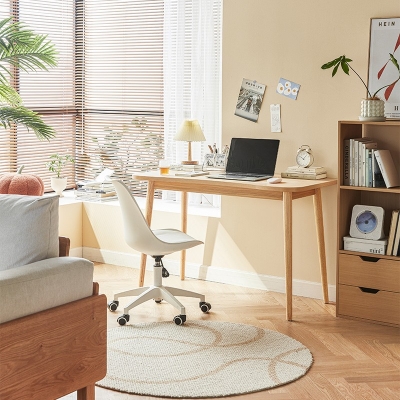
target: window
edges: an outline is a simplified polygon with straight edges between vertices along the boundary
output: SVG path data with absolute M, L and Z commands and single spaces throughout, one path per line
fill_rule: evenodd
M 70 188 L 77 180 L 92 179 L 105 168 L 114 169 L 114 175 L 128 183 L 135 195 L 146 195 L 143 183 L 132 181 L 131 177 L 134 172 L 157 168 L 158 160 L 166 156 L 175 164 L 186 157 L 186 145 L 172 140 L 177 128 L 184 118 L 198 118 L 208 142 L 194 147 L 194 155 L 201 160 L 208 144 L 220 141 L 220 104 L 221 0 L 45 0 L 0 0 L 0 11 L 5 19 L 11 7 L 13 15 L 38 33 L 47 33 L 59 52 L 59 66 L 47 72 L 20 73 L 17 86 L 26 106 L 42 114 L 45 121 L 56 129 L 57 137 L 49 142 L 42 142 L 18 126 L 14 132 L 0 133 L 0 172 L 13 172 L 24 162 L 27 172 L 41 175 L 49 191 L 49 173 L 44 165 L 50 153 L 71 151 L 77 162 L 68 169 Z
M 21 126 L 6 131 L 0 126 L 0 174 L 6 172 L 15 172 L 19 166 L 24 165 L 24 172 L 39 175 L 45 183 L 45 190 L 50 191 L 50 173 L 45 166 L 50 154 L 69 151 L 73 155 L 75 143 L 74 69 L 74 7 L 73 0 L 18 0 L 10 1 L 0 0 L 0 18 L 4 19 L 13 16 L 16 21 L 22 22 L 38 34 L 47 34 L 49 39 L 54 43 L 58 52 L 58 66 L 48 71 L 42 71 L 27 73 L 19 70 L 14 76 L 14 85 L 19 90 L 25 106 L 41 114 L 45 122 L 55 128 L 57 136 L 49 142 L 45 141 L 39 141 L 34 134 Z M 73 177 L 73 165 L 69 165 L 64 172 L 69 176 Z M 73 186 L 74 180 L 69 178 L 69 187 Z

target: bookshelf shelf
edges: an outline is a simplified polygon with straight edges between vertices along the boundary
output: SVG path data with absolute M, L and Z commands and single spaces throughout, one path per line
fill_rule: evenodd
M 339 121 L 338 128 L 338 173 L 339 187 L 338 191 L 337 282 L 337 316 L 362 320 L 399 327 L 400 323 L 400 257 L 390 255 L 382 255 L 344 250 L 343 237 L 349 235 L 351 215 L 353 206 L 357 204 L 383 207 L 385 211 L 384 226 L 385 236 L 389 233 L 392 211 L 400 208 L 400 187 L 385 188 L 381 187 L 349 186 L 344 184 L 344 164 L 345 158 L 344 141 L 348 139 L 355 139 L 370 138 L 377 142 L 379 149 L 389 149 L 398 172 L 400 175 L 400 121 L 391 120 L 384 122 L 349 121 Z
M 400 189 L 399 187 L 393 188 L 375 188 L 365 187 L 353 186 L 343 185 L 345 186 L 340 186 L 340 189 L 343 190 L 363 191 L 377 192 L 386 193 L 391 193 L 400 194 Z

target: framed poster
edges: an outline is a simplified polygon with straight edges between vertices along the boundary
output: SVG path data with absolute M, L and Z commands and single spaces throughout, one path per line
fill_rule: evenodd
M 385 87 L 376 95 L 380 98 L 385 101 L 385 116 L 389 119 L 400 119 L 400 89 L 399 72 L 395 65 L 391 62 L 389 54 L 392 54 L 400 64 L 400 17 L 394 17 L 392 18 L 372 18 L 370 26 L 370 42 L 369 57 L 368 80 L 368 86 L 369 90 L 372 94 L 382 87 Z

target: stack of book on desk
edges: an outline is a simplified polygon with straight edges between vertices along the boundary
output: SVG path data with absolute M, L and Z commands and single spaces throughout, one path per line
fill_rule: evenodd
M 76 197 L 83 200 L 113 200 L 117 199 L 117 197 L 114 186 L 111 182 L 105 182 L 103 183 L 77 184 L 77 188 L 75 192 Z
M 201 165 L 182 165 L 180 169 L 174 174 L 177 176 L 194 176 L 207 175 L 208 173 L 209 172 L 203 171 L 203 166 Z
M 288 167 L 286 171 L 281 173 L 282 178 L 299 179 L 322 179 L 327 177 L 326 170 L 324 167 L 306 167 L 292 166 Z

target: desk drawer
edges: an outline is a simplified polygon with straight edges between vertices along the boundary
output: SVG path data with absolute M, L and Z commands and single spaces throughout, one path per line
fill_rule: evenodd
M 339 271 L 338 280 L 339 284 L 371 288 L 394 292 L 400 292 L 400 261 L 370 257 L 362 257 L 355 255 L 339 254 Z
M 359 287 L 340 285 L 339 287 L 338 316 L 349 316 L 398 325 L 400 325 L 400 293 L 389 292 L 385 291 L 371 292 L 362 291 Z

